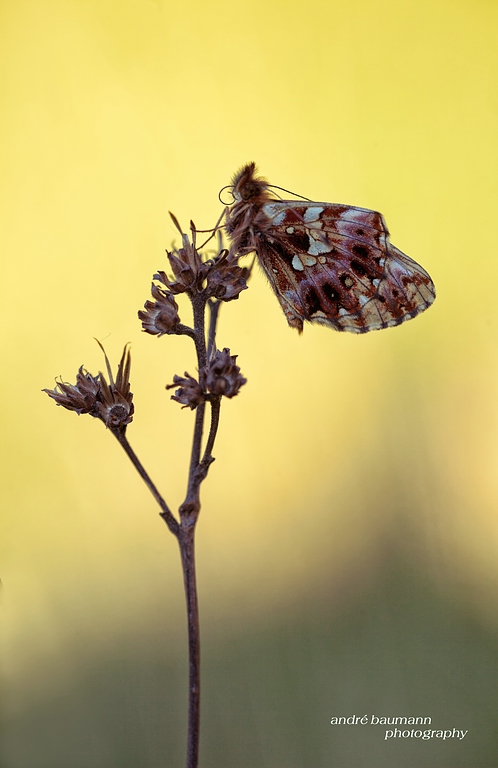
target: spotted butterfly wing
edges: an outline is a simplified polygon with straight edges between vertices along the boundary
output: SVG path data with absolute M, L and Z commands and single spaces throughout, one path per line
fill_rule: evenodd
M 251 163 L 236 174 L 231 187 L 235 202 L 227 210 L 226 227 L 234 252 L 240 256 L 255 251 L 290 325 L 302 332 L 304 321 L 318 322 L 340 331 L 362 333 L 397 325 L 414 317 L 429 307 L 435 299 L 435 289 L 431 278 L 423 268 L 390 243 L 388 230 L 381 214 L 371 210 L 338 204 L 279 200 L 272 197 L 268 182 L 256 175 L 255 163 Z

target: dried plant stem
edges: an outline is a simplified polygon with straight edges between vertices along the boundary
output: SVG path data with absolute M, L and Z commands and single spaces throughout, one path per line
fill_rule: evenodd
M 188 734 L 187 739 L 187 747 L 186 768 L 197 768 L 198 764 L 200 721 L 200 635 L 198 602 L 195 567 L 195 521 L 190 525 L 186 525 L 183 520 L 178 535 L 185 588 L 188 628 L 189 672 Z
M 200 486 L 207 474 L 210 465 L 214 459 L 211 454 L 217 431 L 220 407 L 220 396 L 213 396 L 211 400 L 211 425 L 202 460 L 201 453 L 205 414 L 205 402 L 198 405 L 196 409 L 186 497 L 180 508 L 180 524 L 177 536 L 179 542 L 187 607 L 189 659 L 189 694 L 188 717 L 187 756 L 186 768 L 197 768 L 198 764 L 200 722 L 200 638 L 198 600 L 195 570 L 195 529 L 200 509 Z M 205 367 L 214 344 L 218 311 L 218 306 L 213 313 L 214 302 L 210 302 L 209 354 L 206 349 L 205 326 L 205 316 L 206 300 L 198 295 L 191 298 L 194 318 L 194 337 L 199 372 Z
M 178 537 L 180 525 L 179 524 L 148 474 L 136 455 L 123 432 L 117 430 L 112 432 L 125 451 L 134 466 L 144 481 L 162 510 L 161 514 L 169 529 L 174 535 Z
M 211 406 L 211 421 L 210 430 L 201 464 L 208 468 L 213 459 L 211 454 L 214 444 L 219 423 L 219 419 L 221 402 L 221 396 L 212 396 L 210 404 Z
M 221 301 L 217 300 L 209 300 L 208 305 L 210 312 L 210 318 L 208 336 L 208 340 L 207 359 L 210 360 L 213 354 L 215 349 L 216 329 L 219 311 L 221 307 Z
M 183 573 L 187 613 L 189 660 L 189 694 L 187 750 L 186 768 L 197 768 L 198 764 L 200 721 L 200 638 L 198 601 L 195 568 L 195 529 L 200 509 L 200 487 L 214 459 L 212 453 L 218 429 L 221 399 L 221 395 L 210 394 L 208 398 L 210 405 L 210 428 L 204 451 L 201 458 L 206 402 L 200 403 L 196 408 L 186 496 L 179 510 L 180 523 L 174 516 L 131 447 L 123 430 L 112 430 L 114 434 L 161 508 L 161 515 L 170 530 L 178 540 Z M 194 319 L 193 329 L 182 326 L 182 333 L 194 339 L 199 372 L 203 369 L 215 351 L 215 341 L 220 302 L 211 300 L 208 304 L 210 312 L 207 347 L 206 343 L 205 314 L 207 301 L 203 296 L 198 294 L 191 297 Z
M 193 306 L 195 343 L 198 360 L 199 370 L 205 366 L 207 361 L 206 356 L 205 322 L 205 309 L 207 301 L 202 295 L 196 295 L 191 298 L 192 306 Z
M 211 413 L 210 428 L 204 452 L 201 458 L 206 402 L 200 403 L 196 408 L 186 496 L 180 508 L 180 523 L 174 516 L 131 447 L 123 430 L 112 430 L 114 434 L 161 508 L 161 515 L 170 530 L 178 539 L 183 573 L 187 612 L 189 660 L 189 694 L 187 750 L 186 768 L 197 768 L 198 764 L 200 721 L 200 638 L 198 601 L 195 568 L 195 529 L 200 509 L 200 487 L 207 474 L 210 465 L 214 460 L 212 452 L 218 428 L 221 396 L 212 394 L 209 398 Z M 206 349 L 205 326 L 206 299 L 200 295 L 191 296 L 194 319 L 194 329 L 182 327 L 182 333 L 194 339 L 199 372 L 203 369 L 214 352 L 216 332 L 220 301 L 209 301 L 210 314 L 208 347 Z

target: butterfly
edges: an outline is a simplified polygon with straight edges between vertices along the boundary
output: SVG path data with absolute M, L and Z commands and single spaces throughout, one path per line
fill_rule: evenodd
M 390 243 L 388 230 L 382 215 L 372 210 L 339 204 L 322 202 L 283 200 L 276 198 L 270 190 L 271 185 L 263 178 L 258 176 L 255 164 L 249 163 L 236 173 L 229 188 L 235 202 L 227 207 L 225 227 L 232 244 L 232 251 L 239 257 L 254 251 L 278 299 L 290 326 L 302 333 L 304 321 L 319 323 L 340 331 L 364 333 L 397 325 L 416 316 L 428 308 L 435 300 L 435 287 L 428 273 L 418 264 Z

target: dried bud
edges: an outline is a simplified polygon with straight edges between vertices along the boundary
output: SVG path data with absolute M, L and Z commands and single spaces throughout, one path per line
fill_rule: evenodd
M 101 401 L 98 405 L 99 416 L 110 430 L 124 432 L 127 425 L 133 420 L 134 406 L 132 402 L 133 395 L 130 391 L 130 384 L 129 377 L 131 365 L 131 359 L 129 350 L 126 345 L 123 351 L 115 381 L 114 381 L 109 361 L 102 345 L 98 342 L 104 353 L 109 381 L 109 385 L 102 373 L 100 373 Z
M 229 348 L 224 348 L 222 352 L 216 351 L 207 367 L 204 383 L 208 391 L 215 395 L 222 395 L 231 398 L 238 394 L 241 387 L 246 383 L 246 379 L 240 375 L 240 367 L 235 364 L 236 356 L 231 356 Z
M 246 281 L 251 273 L 249 268 L 239 266 L 236 258 L 223 251 L 211 262 L 207 278 L 207 293 L 211 297 L 226 301 L 237 299 L 240 293 L 248 287 Z
M 94 377 L 81 366 L 78 371 L 75 385 L 71 385 L 62 381 L 56 382 L 56 386 L 53 390 L 47 389 L 42 390 L 55 400 L 57 405 L 60 405 L 69 410 L 75 411 L 78 415 L 85 414 L 89 414 L 95 417 L 99 417 L 98 406 L 98 402 L 100 391 L 99 377 Z
M 161 336 L 165 334 L 174 334 L 180 322 L 178 311 L 178 306 L 172 293 L 165 291 L 155 284 L 152 284 L 151 293 L 156 302 L 146 301 L 144 306 L 145 310 L 138 311 L 138 316 L 142 323 L 142 327 L 144 331 L 153 335 Z
M 185 372 L 185 378 L 177 375 L 174 375 L 172 384 L 166 386 L 166 389 L 170 389 L 176 386 L 180 386 L 170 398 L 180 403 L 185 407 L 189 407 L 193 410 L 205 400 L 202 389 L 198 381 Z

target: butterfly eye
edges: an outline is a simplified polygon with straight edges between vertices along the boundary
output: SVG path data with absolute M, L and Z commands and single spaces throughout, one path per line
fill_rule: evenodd
M 254 183 L 248 182 L 240 186 L 242 187 L 238 190 L 242 200 L 246 201 L 250 199 L 259 195 L 261 190 L 260 185 Z

